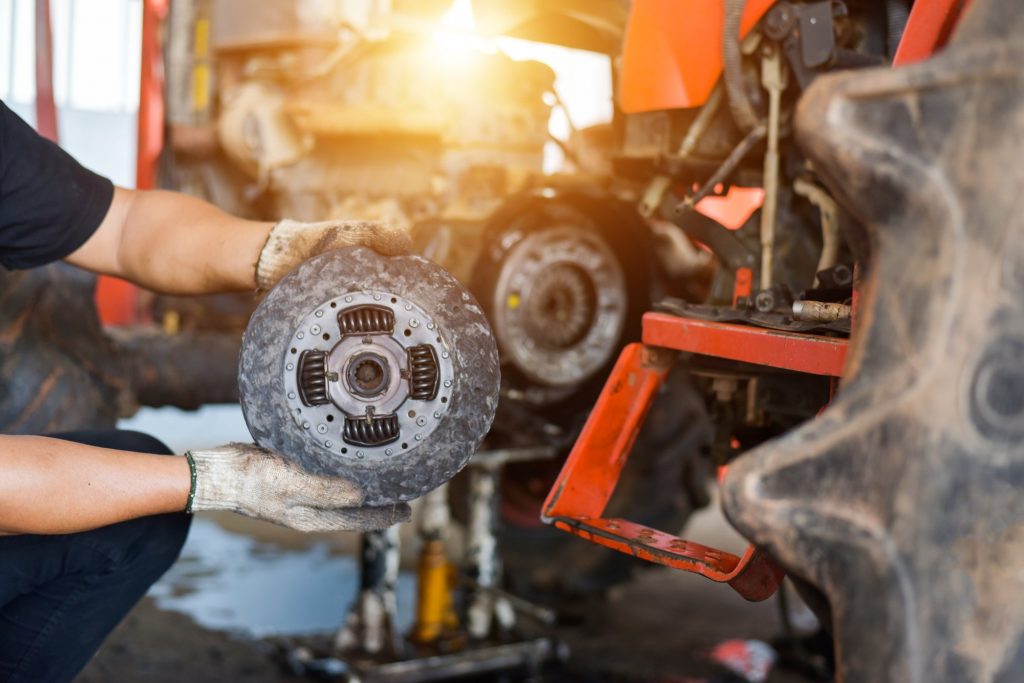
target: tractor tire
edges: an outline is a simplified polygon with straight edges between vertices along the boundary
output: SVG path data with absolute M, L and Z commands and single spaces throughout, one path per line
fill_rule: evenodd
M 809 88 L 796 116 L 798 140 L 836 197 L 865 225 L 872 250 L 862 269 L 858 307 L 845 375 L 838 396 L 819 418 L 742 456 L 732 464 L 723 486 L 724 509 L 735 526 L 796 576 L 819 588 L 828 600 L 836 640 L 837 678 L 847 683 L 999 683 L 1020 680 L 1024 669 L 1024 410 L 1024 243 L 1021 202 L 1024 173 L 1024 17 L 1017 0 L 975 0 L 939 56 L 907 67 L 822 76 Z

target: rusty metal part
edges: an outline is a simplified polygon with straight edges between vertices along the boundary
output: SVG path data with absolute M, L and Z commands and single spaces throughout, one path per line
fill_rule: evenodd
M 511 247 L 499 267 L 498 278 L 491 295 L 494 327 L 502 352 L 522 374 L 541 385 L 555 387 L 575 386 L 595 373 L 613 357 L 626 322 L 628 299 L 626 277 L 614 252 L 600 235 L 579 226 L 556 225 L 524 235 Z
M 782 577 L 781 570 L 751 546 L 742 558 L 623 519 L 602 517 L 613 494 L 636 437 L 657 392 L 674 365 L 676 353 L 633 343 L 624 349 L 543 507 L 542 519 L 557 528 L 606 547 L 673 568 L 700 574 L 715 581 L 727 583 L 748 600 L 764 600 L 774 593 Z
M 322 350 L 305 350 L 300 356 L 298 363 L 298 370 L 299 378 L 298 382 L 299 394 L 302 403 L 307 406 L 325 405 L 329 403 L 329 398 L 327 388 L 327 353 Z
M 496 407 L 499 381 L 497 350 L 484 314 L 469 294 L 448 272 L 417 256 L 385 258 L 365 248 L 351 248 L 322 255 L 308 261 L 281 280 L 258 306 L 244 334 L 238 377 L 241 402 L 246 422 L 257 443 L 282 453 L 312 472 L 342 476 L 363 487 L 368 505 L 383 505 L 418 497 L 450 479 L 470 458 L 489 428 Z M 432 365 L 408 350 L 426 345 L 433 348 Z M 324 357 L 314 368 L 309 359 Z
M 123 380 L 131 388 L 134 404 L 153 407 L 170 406 L 192 411 L 208 403 L 234 403 L 238 401 L 237 364 L 241 343 L 237 334 L 210 332 L 187 332 L 179 334 L 166 334 L 150 327 L 106 329 L 106 335 L 117 345 L 117 354 L 123 364 Z
M 345 417 L 342 439 L 346 444 L 358 446 L 377 447 L 394 442 L 399 438 L 401 434 L 397 415 L 391 415 L 375 416 Z
M 850 318 L 852 307 L 847 304 L 806 300 L 800 300 L 792 304 L 793 316 L 795 320 L 810 322 L 830 322 Z
M 827 597 L 837 642 L 838 678 L 846 683 L 999 683 L 1020 680 L 1024 666 L 1024 490 L 1024 310 L 1020 305 L 1024 260 L 1020 206 L 1024 175 L 1024 17 L 1016 0 L 974 0 L 945 51 L 930 60 L 905 68 L 823 76 L 810 88 L 797 116 L 798 140 L 837 199 L 867 227 L 873 257 L 864 269 L 848 371 L 835 401 L 819 418 L 742 456 L 732 464 L 724 482 L 723 501 L 728 517 L 746 536 Z
M 342 336 L 354 335 L 359 336 L 364 335 L 383 334 L 390 335 L 394 332 L 395 320 L 395 314 L 393 309 L 378 305 L 361 305 L 348 308 L 338 313 L 338 324 Z
M 140 405 L 167 406 L 194 409 L 207 402 L 232 402 L 237 400 L 236 366 L 240 342 L 236 335 L 213 333 L 164 334 L 153 328 L 122 328 L 104 331 L 98 319 L 95 304 L 95 276 L 63 263 L 27 271 L 0 271 L 0 362 L 0 433 L 36 434 L 87 428 L 113 427 L 119 418 L 132 414 Z
M 691 304 L 678 299 L 666 298 L 656 303 L 653 308 L 655 312 L 662 312 L 684 318 L 721 323 L 735 323 L 784 332 L 801 333 L 826 334 L 848 336 L 850 331 L 850 323 L 849 319 L 836 321 L 829 323 L 795 321 L 790 315 L 776 311 L 764 313 L 747 306 L 740 308 Z
M 409 368 L 410 397 L 415 400 L 430 401 L 436 398 L 440 385 L 439 363 L 436 351 L 432 345 L 422 344 L 407 348 Z

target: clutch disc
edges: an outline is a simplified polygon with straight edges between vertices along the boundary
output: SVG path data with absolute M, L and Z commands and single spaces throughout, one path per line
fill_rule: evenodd
M 350 248 L 321 255 L 302 264 L 273 287 L 252 315 L 243 338 L 239 371 L 240 400 L 247 425 L 257 444 L 282 453 L 311 472 L 343 477 L 363 487 L 367 505 L 384 505 L 416 498 L 449 480 L 465 465 L 488 431 L 497 406 L 499 383 L 498 356 L 491 330 L 478 303 L 447 271 L 419 256 L 383 257 L 366 248 Z

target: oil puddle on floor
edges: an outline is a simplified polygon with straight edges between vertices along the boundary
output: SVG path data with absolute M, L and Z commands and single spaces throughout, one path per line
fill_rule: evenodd
M 275 635 L 301 635 L 334 631 L 341 625 L 357 594 L 358 566 L 354 557 L 338 554 L 325 542 L 316 542 L 297 549 L 266 542 L 247 535 L 226 530 L 213 520 L 197 516 L 179 560 L 149 593 L 160 609 L 186 614 L 203 627 L 257 638 Z M 402 572 L 397 589 L 398 624 L 404 633 L 413 621 L 414 576 Z

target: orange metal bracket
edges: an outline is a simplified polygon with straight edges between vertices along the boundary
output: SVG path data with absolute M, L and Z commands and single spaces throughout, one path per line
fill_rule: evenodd
M 752 545 L 740 557 L 625 520 L 602 517 L 657 391 L 674 364 L 676 354 L 671 349 L 711 355 L 823 375 L 840 375 L 846 350 L 846 340 L 771 331 L 739 325 L 706 322 L 650 312 L 644 316 L 644 344 L 634 343 L 624 348 L 602 392 L 543 507 L 542 521 L 592 542 L 666 566 L 698 574 L 729 585 L 747 600 L 762 601 L 776 592 L 784 571 Z M 764 351 L 756 348 L 760 342 L 768 346 Z
M 838 377 L 842 375 L 848 343 L 845 339 L 779 331 L 743 325 L 688 319 L 661 313 L 646 313 L 643 318 L 643 341 L 649 345 L 804 373 Z

